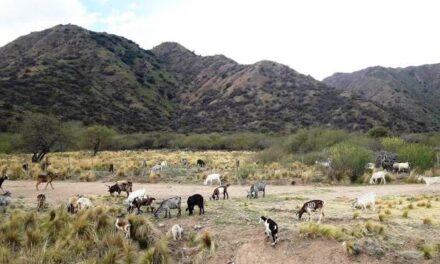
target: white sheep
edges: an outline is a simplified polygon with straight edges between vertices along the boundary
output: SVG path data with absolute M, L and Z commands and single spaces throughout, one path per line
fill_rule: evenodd
M 374 211 L 375 211 L 375 207 L 376 195 L 374 192 L 369 192 L 371 193 L 367 193 L 360 196 L 352 203 L 352 208 L 354 209 L 360 207 L 362 208 L 360 209 L 366 210 L 367 206 L 370 205 L 372 206 L 373 210 Z
M 386 184 L 385 175 L 386 177 L 386 172 L 384 171 L 376 171 L 378 172 L 373 172 L 373 173 L 370 179 L 369 184 L 376 184 L 378 180 L 382 179 L 383 184 Z
M 428 186 L 432 184 L 440 184 L 440 176 L 433 177 L 419 176 L 418 175 L 417 179 L 419 182 L 424 181 L 427 187 Z
M 213 174 L 208 175 L 205 180 L 204 183 L 204 185 L 207 185 L 209 183 L 211 186 L 213 182 L 214 181 L 216 180 L 219 184 L 220 185 L 221 185 L 221 181 L 220 179 L 221 175 L 217 173 L 213 173 Z
M 176 224 L 172 226 L 171 231 L 173 238 L 173 240 L 178 240 L 182 239 L 182 234 L 184 230 L 183 229 L 180 225 Z

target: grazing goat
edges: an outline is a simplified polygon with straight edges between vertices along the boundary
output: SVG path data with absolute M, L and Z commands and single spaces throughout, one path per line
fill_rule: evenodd
M 0 178 L 0 188 L 4 193 L 3 187 L 2 189 L 2 185 L 5 180 L 9 180 L 9 176 L 5 175 L 2 175 Z
M 229 195 L 227 190 L 230 185 L 231 184 L 227 184 L 218 187 L 214 189 L 212 196 L 210 199 L 217 200 L 219 200 L 219 195 L 222 194 L 223 194 L 223 199 L 229 198 Z
M 178 214 L 180 217 L 181 213 L 181 197 L 175 196 L 176 197 L 172 197 L 161 202 L 161 203 L 154 213 L 154 215 L 157 219 L 162 211 L 165 211 L 165 216 L 166 218 L 168 214 L 169 219 L 171 216 L 170 210 L 172 209 L 176 209 L 178 210 Z
M 37 210 L 39 211 L 47 207 L 46 198 L 45 194 L 39 194 L 37 197 Z
M 141 211 L 141 206 L 147 206 L 147 211 L 150 209 L 152 213 L 154 211 L 154 207 L 152 205 L 153 201 L 156 200 L 155 198 L 146 196 L 148 197 L 141 196 L 143 197 L 138 197 L 134 198 L 133 202 L 129 205 L 127 211 L 129 212 L 127 213 L 132 213 L 134 208 L 137 208 L 137 214 L 143 213 L 142 209 Z
M 118 188 L 114 188 L 115 191 L 119 193 L 118 194 L 119 196 L 120 192 L 125 191 L 127 193 L 127 197 L 128 197 L 130 192 L 132 192 L 132 188 L 133 184 L 131 181 L 121 180 L 122 181 L 117 181 L 115 185 L 112 186 L 118 185 Z M 112 187 L 109 187 L 109 190 L 110 194 L 112 194 L 112 192 L 110 192 L 110 188 Z
M 186 158 L 182 158 L 181 161 L 182 166 L 184 167 L 188 167 L 189 165 L 189 163 L 187 159 Z
M 375 211 L 375 207 L 376 195 L 374 192 L 369 192 L 371 193 L 367 193 L 360 196 L 352 203 L 352 208 L 355 209 L 360 207 L 361 209 L 366 210 L 367 206 L 370 205 L 371 205 L 372 208 L 374 212 Z
M 205 167 L 206 164 L 203 160 L 199 159 L 197 161 L 197 167 Z
M 331 167 L 331 160 L 329 159 L 326 160 L 328 161 L 315 161 L 315 165 L 320 166 L 324 168 L 326 168 L 330 169 Z
M 158 165 L 154 165 L 151 169 L 152 172 L 157 172 L 162 170 L 162 168 L 160 164 L 156 164 Z
M 94 207 L 90 199 L 85 197 L 80 197 L 76 202 L 76 204 L 74 204 L 76 211 L 80 211 L 80 210 L 92 208 Z
M 178 240 L 182 239 L 182 234 L 184 230 L 183 229 L 180 225 L 176 224 L 172 226 L 171 231 L 173 238 L 173 240 Z
M 319 216 L 318 223 L 320 223 L 322 217 L 325 217 L 324 212 L 324 206 L 325 202 L 321 200 L 312 200 L 303 204 L 302 208 L 295 214 L 298 215 L 298 218 L 301 219 L 303 214 L 306 213 L 308 214 L 308 221 L 310 221 L 312 219 L 311 214 L 313 212 L 317 212 L 318 210 Z
M 405 172 L 409 172 L 410 168 L 410 167 L 408 162 L 404 162 L 406 163 L 394 163 L 393 165 L 393 169 L 394 171 L 399 173 L 403 171 Z
M 419 176 L 418 175 L 417 180 L 420 182 L 424 181 L 427 187 L 428 186 L 432 184 L 440 184 L 440 176 L 433 177 Z
M 220 179 L 221 175 L 217 173 L 212 173 L 214 174 L 209 174 L 206 178 L 204 182 L 204 185 L 207 185 L 209 182 L 209 185 L 212 185 L 213 181 L 217 181 L 219 184 L 220 185 L 221 185 L 221 181 Z
M 11 193 L 8 191 L 7 191 L 1 195 L 0 196 L 0 206 L 8 206 L 10 204 L 11 200 Z
M 115 225 L 118 230 L 120 230 L 125 233 L 125 238 L 130 238 L 130 234 L 131 230 L 130 231 L 131 225 L 129 221 L 130 220 L 125 219 L 125 215 L 123 214 L 121 214 L 117 216 L 116 220 Z
M 135 198 L 142 197 L 148 197 L 148 196 L 145 189 L 140 189 L 130 193 L 128 197 L 125 201 L 126 204 L 130 206 L 133 202 Z
M 277 238 L 278 228 L 279 230 L 277 223 L 271 219 L 263 216 L 262 217 L 261 215 L 259 223 L 264 222 L 265 228 L 265 234 L 267 238 L 272 238 L 272 246 L 274 247 L 276 245 L 278 237 Z
M 253 198 L 257 199 L 258 197 L 258 192 L 263 192 L 263 198 L 265 197 L 265 193 L 266 183 L 261 181 L 257 182 L 251 186 L 249 191 L 247 191 L 247 198 Z
M 204 199 L 202 195 L 198 194 L 195 194 L 187 198 L 187 206 L 186 211 L 189 211 L 189 215 L 192 215 L 194 210 L 194 206 L 197 205 L 199 208 L 199 215 L 204 214 Z
M 378 172 L 373 172 L 373 173 L 370 179 L 369 184 L 377 184 L 378 179 L 379 180 L 382 180 L 383 184 L 386 184 L 386 178 L 385 180 L 386 172 L 384 171 L 376 171 Z

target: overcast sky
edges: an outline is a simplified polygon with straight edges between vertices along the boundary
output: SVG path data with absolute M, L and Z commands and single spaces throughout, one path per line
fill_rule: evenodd
M 440 63 L 440 1 L 432 0 L 409 1 L 403 0 L 272 0 L 263 1 L 255 0 L 124 0 L 0 0 L 0 47 L 22 35 L 57 25 L 71 23 L 96 31 L 104 31 L 126 37 L 138 43 L 141 47 L 149 49 L 165 41 L 174 41 L 179 43 L 201 55 L 223 54 L 240 63 L 249 64 L 265 59 L 272 60 L 285 64 L 304 74 L 309 74 L 318 79 L 322 79 L 336 72 L 349 72 L 376 65 L 396 67 L 434 63 Z

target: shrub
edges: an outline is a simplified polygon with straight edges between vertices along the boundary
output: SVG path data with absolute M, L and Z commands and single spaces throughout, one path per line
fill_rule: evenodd
M 312 238 L 319 237 L 323 237 L 333 239 L 335 239 L 339 241 L 345 238 L 345 234 L 341 228 L 335 226 L 324 224 L 311 223 L 307 223 L 300 226 L 300 234 L 306 235 L 308 237 Z
M 345 172 L 349 174 L 350 180 L 353 182 L 359 181 L 365 169 L 365 164 L 372 160 L 373 156 L 373 153 L 365 148 L 346 143 L 342 143 L 335 146 L 330 149 L 331 155 L 332 165 L 332 169 L 337 173 L 341 173 Z
M 330 129 L 315 128 L 311 129 L 303 129 L 288 137 L 285 145 L 288 151 L 292 153 L 305 153 L 313 151 L 320 151 L 342 141 L 348 137 L 348 133 L 342 130 Z
M 382 137 L 388 136 L 389 134 L 388 128 L 387 130 L 386 128 L 379 126 L 378 126 L 370 129 L 367 133 L 369 136 L 377 138 Z
M 413 143 L 411 144 L 406 144 L 399 148 L 398 153 L 401 161 L 408 161 L 413 168 L 416 167 L 422 170 L 428 169 L 434 166 L 434 162 L 436 157 L 435 151 L 431 148 L 420 144 Z
M 405 145 L 405 143 L 401 138 L 395 137 L 389 137 L 385 138 L 382 138 L 381 143 L 383 147 L 383 149 L 389 152 L 396 153 L 401 147 Z

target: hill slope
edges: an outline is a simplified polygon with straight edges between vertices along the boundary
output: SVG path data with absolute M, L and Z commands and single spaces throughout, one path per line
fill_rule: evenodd
M 337 73 L 323 80 L 328 85 L 335 88 L 346 96 L 357 96 L 364 100 L 374 102 L 396 116 L 400 120 L 407 122 L 401 122 L 404 127 L 397 127 L 397 130 L 424 131 L 440 129 L 440 64 L 424 65 L 415 67 L 401 68 L 395 68 L 373 67 L 351 73 Z
M 0 131 L 12 131 L 15 124 L 20 123 L 26 112 L 52 113 L 66 120 L 82 121 L 86 124 L 103 124 L 125 132 L 144 131 L 210 132 L 235 131 L 287 131 L 301 127 L 314 126 L 326 126 L 344 128 L 352 130 L 365 130 L 375 125 L 383 125 L 396 130 L 428 130 L 430 122 L 423 126 L 415 119 L 398 118 L 402 112 L 371 98 L 366 98 L 348 90 L 343 92 L 295 71 L 287 66 L 272 61 L 261 61 L 251 65 L 241 65 L 221 55 L 201 57 L 176 43 L 164 43 L 151 50 L 144 50 L 131 41 L 119 36 L 94 32 L 72 25 L 61 25 L 21 37 L 0 49 Z

